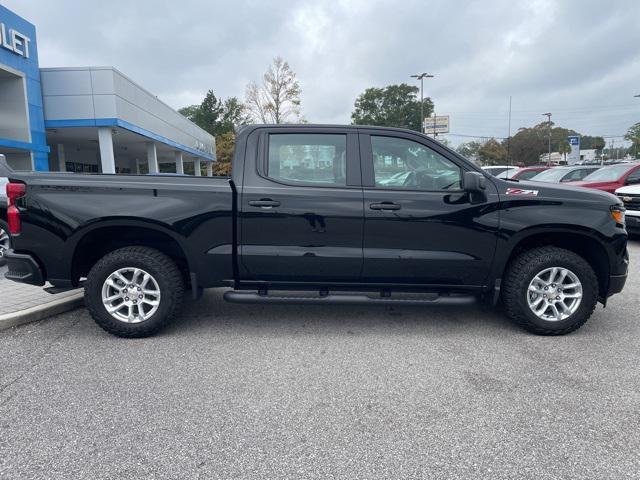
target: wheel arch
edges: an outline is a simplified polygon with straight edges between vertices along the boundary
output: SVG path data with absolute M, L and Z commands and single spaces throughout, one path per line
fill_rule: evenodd
M 554 246 L 574 252 L 586 260 L 593 269 L 598 280 L 599 298 L 605 300 L 609 281 L 610 265 L 609 255 L 603 243 L 597 238 L 596 233 L 590 230 L 580 230 L 560 228 L 554 229 L 544 229 L 533 229 L 514 236 L 507 247 L 503 249 L 504 254 L 498 258 L 495 272 L 497 280 L 503 278 L 511 262 L 522 252 L 544 246 Z
M 123 247 L 140 246 L 153 248 L 163 253 L 175 261 L 184 278 L 185 284 L 189 282 L 190 265 L 187 254 L 176 235 L 167 229 L 152 223 L 137 222 L 108 221 L 93 225 L 75 236 L 70 246 L 71 252 L 71 278 L 74 285 L 78 284 L 80 278 L 85 277 L 94 264 L 106 254 Z

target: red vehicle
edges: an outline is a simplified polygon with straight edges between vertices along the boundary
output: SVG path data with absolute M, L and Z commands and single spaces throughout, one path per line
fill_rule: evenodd
M 582 181 L 570 182 L 571 185 L 598 189 L 614 194 L 615 190 L 626 185 L 640 184 L 640 163 L 625 163 L 607 166 L 600 169 L 585 177 Z

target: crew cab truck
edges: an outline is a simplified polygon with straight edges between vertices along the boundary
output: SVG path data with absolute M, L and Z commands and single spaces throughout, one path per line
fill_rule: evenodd
M 399 129 L 361 126 L 255 125 L 238 131 L 230 178 L 176 176 L 88 175 L 13 171 L 0 164 L 0 176 L 9 177 L 7 219 L 14 244 L 6 254 L 9 280 L 39 285 L 49 282 L 53 292 L 84 285 L 86 304 L 95 321 L 108 332 L 125 337 L 143 337 L 157 332 L 178 312 L 184 292 L 189 290 L 196 299 L 206 287 L 231 287 L 223 296 L 229 302 L 270 303 L 455 305 L 480 300 L 496 303 L 502 299 L 508 317 L 532 332 L 547 335 L 567 334 L 585 323 L 599 302 L 624 289 L 628 266 L 624 210 L 619 199 L 609 193 L 566 186 L 505 180 L 493 177 L 443 145 L 420 133 Z

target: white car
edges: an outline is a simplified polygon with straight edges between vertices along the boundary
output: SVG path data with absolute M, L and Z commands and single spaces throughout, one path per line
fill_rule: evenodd
M 640 184 L 635 184 L 622 187 L 616 190 L 616 194 L 623 202 L 626 209 L 626 226 L 629 233 L 636 234 L 640 234 Z

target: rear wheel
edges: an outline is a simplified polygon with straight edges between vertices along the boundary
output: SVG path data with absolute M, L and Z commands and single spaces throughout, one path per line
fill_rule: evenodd
M 568 250 L 550 246 L 533 249 L 520 254 L 510 265 L 503 284 L 503 298 L 509 317 L 516 323 L 534 333 L 544 335 L 559 335 L 571 332 L 581 327 L 589 318 L 595 309 L 598 293 L 598 281 L 593 269 L 582 257 Z
M 145 337 L 155 334 L 173 318 L 182 301 L 184 290 L 183 279 L 176 265 L 169 257 L 154 249 L 143 247 L 128 247 L 111 252 L 96 263 L 89 273 L 85 285 L 85 298 L 89 311 L 98 325 L 108 332 L 121 337 Z
M 10 249 L 11 245 L 11 240 L 8 231 L 3 223 L 0 223 L 0 266 L 6 265 L 5 253 Z

